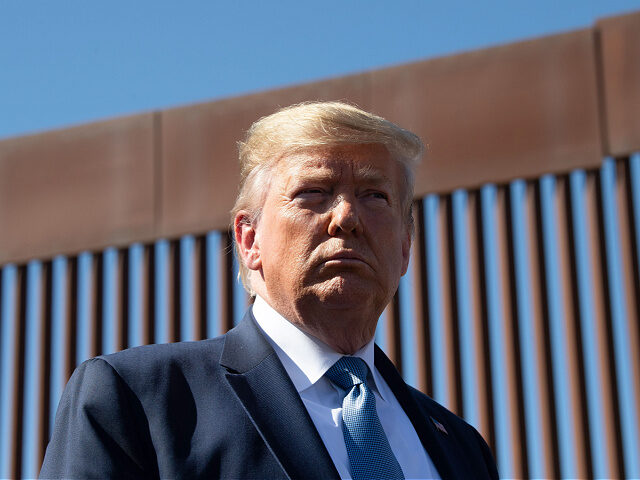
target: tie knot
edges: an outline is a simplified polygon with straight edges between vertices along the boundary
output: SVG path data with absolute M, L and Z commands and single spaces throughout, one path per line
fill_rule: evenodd
M 358 384 L 366 383 L 366 379 L 368 372 L 368 368 L 365 362 L 361 359 L 357 357 L 349 357 L 343 356 L 324 374 L 334 383 L 343 389 L 347 390 Z

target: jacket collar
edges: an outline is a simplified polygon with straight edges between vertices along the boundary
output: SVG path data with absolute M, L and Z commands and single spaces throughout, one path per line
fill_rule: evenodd
M 293 479 L 339 479 L 339 475 L 300 397 L 273 349 L 260 331 L 249 309 L 240 324 L 226 334 L 224 346 L 220 361 L 221 365 L 227 369 L 226 379 L 263 440 L 279 462 L 288 476 Z
M 375 357 L 376 367 L 390 387 L 399 403 L 410 420 L 420 439 L 423 446 L 433 462 L 442 480 L 474 477 L 474 472 L 466 468 L 467 464 L 460 456 L 456 447 L 457 443 L 449 434 L 438 430 L 434 421 L 441 426 L 445 421 L 435 408 L 426 407 L 426 412 L 421 409 L 414 397 L 409 386 L 404 381 L 395 367 L 380 348 L 376 346 Z

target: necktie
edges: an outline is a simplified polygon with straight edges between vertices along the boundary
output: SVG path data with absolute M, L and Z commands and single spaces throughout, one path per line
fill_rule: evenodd
M 362 359 L 355 357 L 342 357 L 325 374 L 331 381 L 346 392 L 342 405 L 343 433 L 351 468 L 351 473 L 353 480 L 377 479 L 405 479 L 402 470 L 392 451 L 377 414 L 374 395 L 366 383 L 368 368 L 366 364 Z

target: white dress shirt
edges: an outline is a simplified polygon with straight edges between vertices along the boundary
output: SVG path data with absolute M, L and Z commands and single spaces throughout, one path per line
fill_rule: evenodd
M 349 462 L 342 430 L 342 396 L 340 390 L 324 377 L 325 373 L 342 355 L 334 351 L 325 343 L 299 329 L 279 314 L 261 297 L 257 295 L 253 308 L 254 317 L 278 356 L 294 385 L 310 415 L 310 416 L 342 479 L 351 479 Z M 353 355 L 366 361 L 371 373 L 366 383 L 374 393 L 377 413 L 392 450 L 402 469 L 406 479 L 440 479 L 436 469 L 423 447 L 417 434 L 410 421 L 387 384 L 374 366 L 374 343 L 373 339 Z

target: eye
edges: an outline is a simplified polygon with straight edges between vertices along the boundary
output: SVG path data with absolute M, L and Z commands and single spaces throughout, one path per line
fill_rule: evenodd
M 388 201 L 390 196 L 386 193 L 382 191 L 375 190 L 365 191 L 364 196 L 366 198 L 370 198 L 378 200 L 378 199 Z
M 325 192 L 320 188 L 306 188 L 308 189 L 304 189 L 297 193 L 300 195 L 301 194 L 321 194 Z
M 305 201 L 306 200 L 310 201 L 322 199 L 326 194 L 326 190 L 320 187 L 305 187 L 307 188 L 302 188 L 295 193 L 294 198 Z

